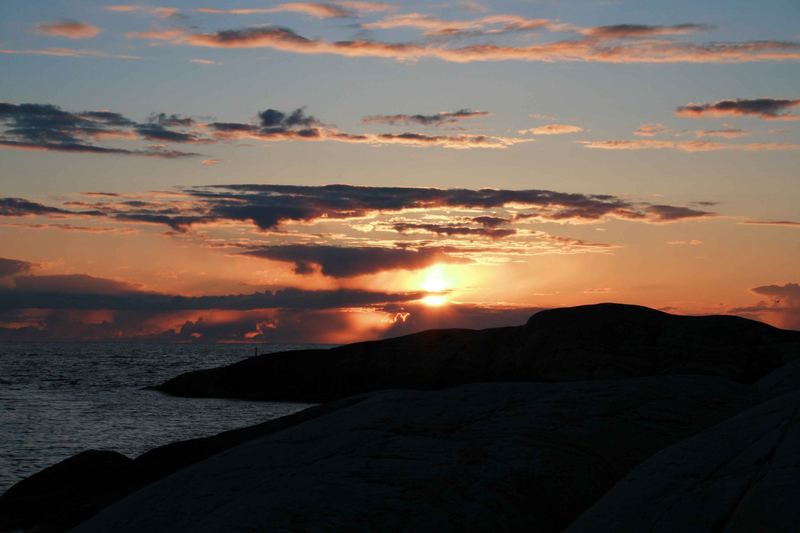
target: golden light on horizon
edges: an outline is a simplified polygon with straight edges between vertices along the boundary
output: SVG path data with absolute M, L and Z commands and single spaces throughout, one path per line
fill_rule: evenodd
M 428 306 L 435 307 L 442 306 L 448 303 L 448 299 L 446 295 L 442 294 L 433 294 L 426 296 L 419 301 Z

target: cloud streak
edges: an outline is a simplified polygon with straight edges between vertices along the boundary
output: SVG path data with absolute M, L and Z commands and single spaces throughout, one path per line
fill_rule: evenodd
M 752 116 L 765 120 L 795 121 L 800 119 L 800 115 L 789 113 L 789 110 L 800 105 L 800 99 L 761 98 L 753 99 L 724 100 L 712 103 L 698 104 L 694 103 L 676 108 L 676 115 L 691 118 L 713 117 Z
M 712 217 L 712 212 L 681 206 L 660 205 L 620 198 L 615 196 L 557 192 L 545 190 L 471 189 L 448 189 L 405 187 L 371 187 L 347 185 L 303 186 L 254 184 L 187 187 L 174 203 L 167 199 L 156 202 L 137 200 L 121 201 L 114 197 L 88 202 L 74 202 L 69 206 L 82 208 L 77 210 L 45 205 L 16 198 L 0 198 L 0 215 L 9 216 L 37 215 L 98 217 L 117 221 L 166 225 L 177 231 L 184 231 L 194 225 L 224 222 L 250 222 L 262 231 L 274 231 L 287 224 L 354 219 L 389 213 L 458 209 L 478 210 L 513 209 L 517 213 L 515 219 L 557 222 L 592 222 L 609 218 L 652 223 L 661 223 Z M 484 232 L 454 230 L 441 227 L 435 233 L 490 236 Z M 478 216 L 474 222 L 495 229 L 502 222 L 483 224 Z M 403 227 L 408 231 L 421 228 Z M 484 217 L 499 219 L 487 213 Z
M 34 268 L 36 264 L 26 261 L 4 258 L 0 257 L 0 278 L 26 273 Z
M 448 124 L 453 124 L 465 119 L 470 119 L 490 116 L 491 112 L 481 111 L 475 111 L 468 109 L 461 109 L 453 112 L 440 112 L 432 114 L 405 114 L 383 115 L 373 115 L 367 116 L 362 119 L 362 123 L 367 124 L 386 124 L 390 125 L 407 124 L 417 124 L 427 126 L 440 126 Z
M 519 134 L 548 135 L 558 135 L 579 133 L 584 131 L 584 128 L 575 125 L 559 124 L 548 124 L 546 125 L 527 129 L 519 130 Z
M 287 28 L 275 26 L 233 29 L 207 33 L 195 33 L 187 30 L 175 29 L 127 33 L 127 38 L 157 40 L 179 45 L 216 48 L 264 48 L 303 54 L 332 54 L 349 57 L 372 57 L 408 61 L 430 58 L 453 62 L 500 61 L 536 61 L 540 62 L 573 61 L 612 63 L 738 63 L 756 61 L 800 60 L 800 43 L 789 41 L 758 41 L 701 43 L 652 37 L 682 35 L 689 32 L 687 28 L 698 29 L 698 25 L 687 24 L 675 26 L 646 26 L 622 25 L 582 32 L 582 36 L 569 40 L 560 40 L 525 46 L 478 44 L 456 47 L 436 42 L 389 42 L 367 39 L 340 41 L 307 38 Z
M 88 39 L 96 37 L 100 33 L 100 29 L 95 26 L 74 20 L 65 19 L 60 21 L 54 22 L 41 23 L 37 25 L 37 31 L 41 34 L 53 37 L 59 37 L 71 39 Z
M 318 269 L 323 275 L 336 278 L 346 278 L 377 273 L 390 270 L 418 270 L 440 263 L 470 263 L 468 259 L 453 256 L 440 248 L 423 248 L 416 250 L 404 248 L 369 247 L 351 247 L 316 245 L 275 245 L 256 248 L 243 253 L 244 255 L 277 261 L 292 263 L 296 274 L 305 275 L 312 274 Z
M 706 152 L 729 151 L 762 152 L 777 151 L 795 151 L 800 149 L 800 144 L 790 143 L 725 143 L 697 140 L 691 141 L 651 140 L 634 139 L 636 140 L 614 140 L 578 141 L 586 148 L 593 149 L 619 151 L 652 150 L 674 150 L 686 152 Z
M 0 125 L 5 126 L 0 136 L 0 147 L 24 150 L 48 151 L 75 153 L 127 155 L 166 158 L 192 157 L 199 154 L 155 147 L 140 149 L 131 149 L 98 145 L 96 141 L 106 139 L 125 139 L 131 137 L 136 130 L 143 139 L 174 142 L 190 142 L 190 139 L 182 139 L 179 133 L 169 131 L 157 123 L 139 124 L 118 113 L 106 111 L 85 111 L 76 113 L 65 111 L 56 106 L 45 104 L 13 104 L 0 102 Z

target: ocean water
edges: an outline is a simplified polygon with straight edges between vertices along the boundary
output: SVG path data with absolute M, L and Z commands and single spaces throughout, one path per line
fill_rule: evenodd
M 254 345 L 144 344 L 118 343 L 0 343 L 0 494 L 21 479 L 86 449 L 115 450 L 132 457 L 154 447 L 174 441 L 209 435 L 287 415 L 307 407 L 307 404 L 176 398 L 141 388 L 156 384 L 183 372 L 233 363 L 253 355 Z M 308 345 L 258 345 L 259 353 L 264 353 L 312 347 Z

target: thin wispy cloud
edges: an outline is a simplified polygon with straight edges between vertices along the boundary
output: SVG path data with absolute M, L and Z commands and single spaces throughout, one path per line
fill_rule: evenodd
M 136 60 L 141 59 L 141 57 L 127 54 L 117 54 L 99 50 L 64 48 L 44 48 L 40 49 L 0 49 L 0 54 L 5 55 L 38 56 L 72 58 L 90 58 Z
M 502 45 L 485 43 L 463 46 L 448 46 L 448 42 L 390 42 L 368 39 L 337 41 L 307 38 L 287 28 L 272 26 L 231 29 L 208 33 L 201 33 L 180 29 L 153 30 L 127 33 L 128 38 L 164 41 L 178 45 L 217 48 L 264 48 L 304 54 L 332 54 L 349 57 L 372 57 L 408 61 L 431 58 L 454 62 L 499 61 L 537 61 L 541 62 L 574 61 L 613 63 L 736 63 L 756 61 L 800 60 L 800 43 L 788 41 L 699 42 L 675 40 L 674 38 L 705 29 L 704 25 L 682 24 L 671 26 L 621 25 L 584 29 L 578 32 L 576 38 L 531 45 Z M 542 28 L 549 27 L 544 22 Z M 429 20 L 424 17 L 416 20 Z
M 518 133 L 522 134 L 545 135 L 558 135 L 578 133 L 585 131 L 582 127 L 574 125 L 562 124 L 547 124 L 547 125 L 535 127 L 527 129 L 519 130 Z
M 800 150 L 800 144 L 792 143 L 769 143 L 765 142 L 753 143 L 725 143 L 710 141 L 682 141 L 660 140 L 647 140 L 637 139 L 635 140 L 615 140 L 579 141 L 584 147 L 592 149 L 626 151 L 641 150 L 674 150 L 688 152 L 744 151 L 749 152 L 787 151 Z
M 696 137 L 701 138 L 709 137 L 730 138 L 736 138 L 748 136 L 751 134 L 744 130 L 736 128 L 724 128 L 726 129 L 710 130 L 696 130 L 694 133 Z
M 656 136 L 667 131 L 668 129 L 666 126 L 660 123 L 656 123 L 654 124 L 643 124 L 638 128 L 633 133 L 638 136 L 649 137 Z
M 478 111 L 467 109 L 461 109 L 453 112 L 441 112 L 430 114 L 403 114 L 381 115 L 370 115 L 363 118 L 361 123 L 368 124 L 387 124 L 392 125 L 407 124 L 416 124 L 428 126 L 438 126 L 457 123 L 462 120 L 478 118 L 490 116 L 492 113 L 485 111 Z
M 344 1 L 322 2 L 291 2 L 281 3 L 271 7 L 255 8 L 217 8 L 201 7 L 191 9 L 195 13 L 222 15 L 251 15 L 281 13 L 299 13 L 320 19 L 352 18 L 363 12 L 370 13 L 385 11 L 392 9 L 389 4 L 374 2 Z
M 122 4 L 120 5 L 115 5 L 107 6 L 103 9 L 107 11 L 119 13 L 144 14 L 156 17 L 162 19 L 176 18 L 180 17 L 180 9 L 173 7 L 163 7 L 134 4 Z

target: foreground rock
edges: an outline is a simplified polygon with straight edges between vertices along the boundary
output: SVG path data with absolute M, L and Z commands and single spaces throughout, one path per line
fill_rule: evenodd
M 201 531 L 351 531 L 355 530 L 456 531 L 560 531 L 638 463 L 658 450 L 755 404 L 759 397 L 751 388 L 714 377 L 678 376 L 559 384 L 511 383 L 476 384 L 439 391 L 388 391 L 370 395 L 355 404 L 230 449 L 170 475 L 108 507 L 76 530 L 82 532 Z
M 357 403 L 363 398 L 355 397 L 307 409 L 297 413 L 261 424 L 225 432 L 209 437 L 176 442 L 151 450 L 132 460 L 117 452 L 89 450 L 67 459 L 17 483 L 0 497 L 0 531 L 26 530 L 45 531 L 62 531 L 83 522 L 111 503 L 150 483 L 225 450 L 259 437 L 282 430 Z
M 754 387 L 766 397 L 769 398 L 777 397 L 791 392 L 800 391 L 800 359 L 789 362 L 780 368 L 775 370 L 764 377 L 754 384 Z
M 9 489 L 0 499 L 0 531 L 29 529 L 35 526 L 38 531 L 58 530 L 79 523 L 99 510 L 129 492 L 127 488 L 134 479 L 133 461 L 121 454 L 109 451 L 89 450 L 76 455 L 21 481 Z
M 544 311 L 533 316 L 525 326 L 479 330 L 437 330 L 391 339 L 353 344 L 328 350 L 307 350 L 265 355 L 222 368 L 192 372 L 177 377 L 156 388 L 173 395 L 320 402 L 376 390 L 397 388 L 438 389 L 476 382 L 521 381 L 555 382 L 675 374 L 717 375 L 748 385 L 800 354 L 800 332 L 777 329 L 762 323 L 731 316 L 694 317 L 673 315 L 642 307 L 616 304 L 601 304 Z
M 800 393 L 791 393 L 770 401 L 659 453 L 635 469 L 611 491 L 568 529 L 569 533 L 602 532 L 634 533 L 644 531 L 659 533 L 720 531 L 731 532 L 796 532 L 800 523 Z

